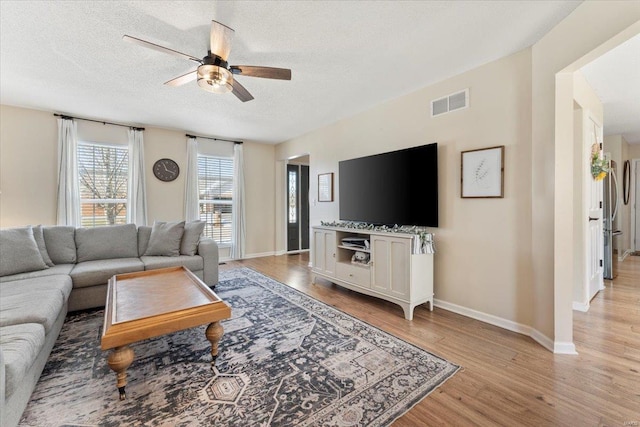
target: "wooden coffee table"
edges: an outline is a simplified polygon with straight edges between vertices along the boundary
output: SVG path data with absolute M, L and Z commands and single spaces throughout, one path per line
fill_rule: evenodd
M 208 324 L 205 334 L 211 345 L 212 364 L 214 364 L 218 353 L 218 343 L 223 334 L 223 328 L 219 321 L 231 317 L 231 308 L 194 274 L 185 267 L 172 267 L 147 271 L 116 275 L 109 280 L 101 344 L 101 350 L 115 349 L 108 356 L 109 367 L 117 374 L 117 386 L 121 400 L 125 399 L 126 370 L 134 360 L 134 353 L 129 344 L 201 325 Z

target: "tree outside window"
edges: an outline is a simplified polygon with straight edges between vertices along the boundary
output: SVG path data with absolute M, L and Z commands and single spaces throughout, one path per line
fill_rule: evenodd
M 106 225 L 122 224 L 126 223 L 126 214 L 128 175 L 128 151 L 127 147 L 114 146 L 90 143 L 79 143 L 78 150 L 78 165 L 80 184 L 81 212 L 81 224 L 86 227 Z

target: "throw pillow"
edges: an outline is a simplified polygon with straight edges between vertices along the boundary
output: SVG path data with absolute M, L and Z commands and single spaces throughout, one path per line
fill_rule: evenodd
M 150 256 L 180 256 L 180 245 L 184 231 L 185 221 L 169 222 L 160 222 L 156 221 L 153 225 L 150 236 L 149 243 L 145 252 L 145 255 Z
M 34 237 L 32 226 L 0 230 L 0 276 L 4 276 L 33 271 L 47 269 L 48 267 L 45 263 L 41 255 Z
M 180 250 L 180 255 L 186 255 L 193 256 L 196 254 L 199 241 L 202 234 L 204 230 L 205 225 L 205 221 L 193 221 L 191 222 L 186 222 L 184 228 L 184 232 L 181 243 Z
M 76 251 L 75 234 L 76 226 L 70 226 L 56 225 L 54 226 L 47 226 L 43 227 L 44 237 L 48 253 L 54 264 L 72 264 L 76 263 L 77 257 Z
M 47 250 L 44 238 L 44 233 L 42 225 L 32 227 L 35 240 L 43 260 L 48 267 L 51 267 L 55 265 L 51 259 Z

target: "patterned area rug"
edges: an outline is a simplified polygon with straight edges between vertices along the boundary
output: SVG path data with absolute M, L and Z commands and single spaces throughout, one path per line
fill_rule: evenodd
M 106 354 L 99 346 L 103 317 L 103 310 L 73 314 L 67 320 L 21 421 L 22 426 L 298 426 L 387 426 L 458 371 L 458 366 L 393 336 L 285 285 L 247 268 L 222 271 L 216 293 L 232 306 L 232 318 L 222 322 L 225 331 L 215 369 L 210 368 L 209 342 L 205 339 L 204 326 L 145 341 L 132 345 L 137 356 L 128 370 L 127 399 L 119 402 L 114 373 L 107 367 Z

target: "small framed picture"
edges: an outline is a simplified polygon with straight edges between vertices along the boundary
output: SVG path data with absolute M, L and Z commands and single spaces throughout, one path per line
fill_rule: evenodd
M 333 202 L 333 173 L 318 174 L 318 202 Z
M 461 154 L 461 198 L 504 198 L 504 146 L 496 146 L 494 147 L 464 151 Z

